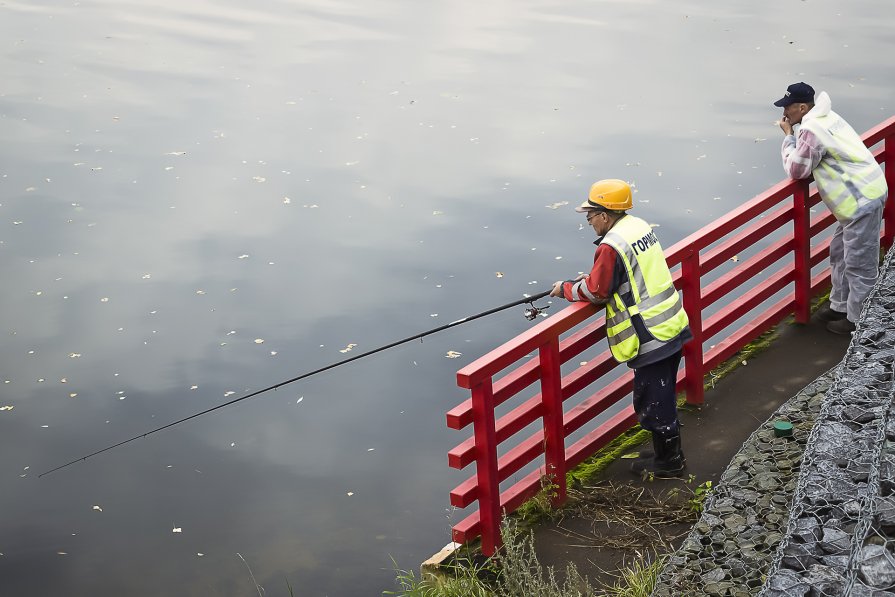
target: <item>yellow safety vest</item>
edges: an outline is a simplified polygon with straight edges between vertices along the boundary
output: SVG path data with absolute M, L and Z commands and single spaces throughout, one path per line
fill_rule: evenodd
M 830 110 L 810 118 L 811 111 L 803 120 L 801 128 L 814 134 L 826 150 L 823 157 L 813 173 L 821 198 L 839 221 L 849 221 L 863 205 L 878 200 L 886 195 L 887 189 L 884 173 L 871 153 L 851 126 L 835 112 Z
M 601 244 L 607 244 L 617 252 L 625 266 L 627 279 L 617 290 L 606 305 L 606 333 L 612 356 L 621 363 L 661 347 L 663 343 L 673 339 L 681 333 L 688 324 L 688 319 L 678 292 L 675 287 L 660 244 L 651 227 L 643 220 L 633 216 L 627 215 L 620 219 L 602 239 Z M 633 324 L 632 316 L 640 314 L 647 330 L 653 339 L 642 344 Z M 628 306 L 620 295 L 631 292 L 634 304 Z

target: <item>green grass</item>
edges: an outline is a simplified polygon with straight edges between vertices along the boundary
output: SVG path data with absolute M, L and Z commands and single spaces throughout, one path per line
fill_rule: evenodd
M 479 577 L 480 568 L 469 562 L 466 566 L 462 561 L 447 567 L 444 577 L 436 578 L 429 577 L 425 578 L 417 577 L 413 571 L 403 570 L 398 570 L 396 580 L 400 588 L 399 591 L 384 591 L 383 595 L 397 595 L 405 597 L 494 597 L 494 593 L 486 581 Z
M 642 557 L 633 561 L 630 565 L 623 568 L 620 572 L 614 585 L 605 589 L 606 597 L 649 597 L 655 587 L 656 581 L 664 566 L 666 557 L 658 557 L 654 555 L 651 559 Z

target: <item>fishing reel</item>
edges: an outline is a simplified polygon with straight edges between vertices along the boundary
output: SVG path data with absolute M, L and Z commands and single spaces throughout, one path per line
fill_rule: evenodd
M 527 320 L 531 321 L 535 319 L 550 307 L 550 305 L 546 305 L 541 307 L 536 306 L 534 303 L 529 303 L 529 308 L 525 309 L 524 316 Z

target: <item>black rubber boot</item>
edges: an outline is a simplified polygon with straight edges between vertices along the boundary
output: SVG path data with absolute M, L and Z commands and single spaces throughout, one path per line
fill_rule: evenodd
M 679 434 L 661 437 L 654 433 L 653 440 L 655 455 L 652 459 L 646 458 L 635 460 L 631 466 L 632 473 L 642 476 L 652 475 L 658 478 L 669 478 L 681 476 L 686 467 L 686 460 L 682 450 Z
M 651 433 L 652 451 L 648 448 L 644 447 L 644 449 L 638 451 L 638 457 L 632 462 L 631 466 L 633 472 L 633 468 L 638 462 L 646 460 L 651 460 L 655 458 L 655 455 L 659 450 L 657 446 L 658 438 L 657 433 Z

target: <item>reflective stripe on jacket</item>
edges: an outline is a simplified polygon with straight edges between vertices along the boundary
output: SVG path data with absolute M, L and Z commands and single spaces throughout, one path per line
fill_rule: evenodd
M 887 196 L 887 187 L 883 171 L 872 154 L 851 126 L 831 109 L 831 102 L 825 91 L 818 95 L 815 105 L 802 119 L 799 143 L 806 132 L 814 137 L 813 141 L 822 151 L 819 162 L 813 165 L 813 175 L 822 199 L 839 221 L 850 221 L 862 206 Z M 798 160 L 798 144 L 791 159 L 784 148 L 785 159 Z
M 659 348 L 662 344 L 678 336 L 688 324 L 688 319 L 678 292 L 675 288 L 659 241 L 649 225 L 643 220 L 627 214 L 617 221 L 601 242 L 610 246 L 617 252 L 625 266 L 627 280 L 616 291 L 606 305 L 606 332 L 611 352 L 618 362 L 626 362 L 637 356 Z M 641 345 L 632 320 L 634 315 L 639 315 L 653 339 Z M 621 295 L 629 291 L 634 303 L 627 305 Z

